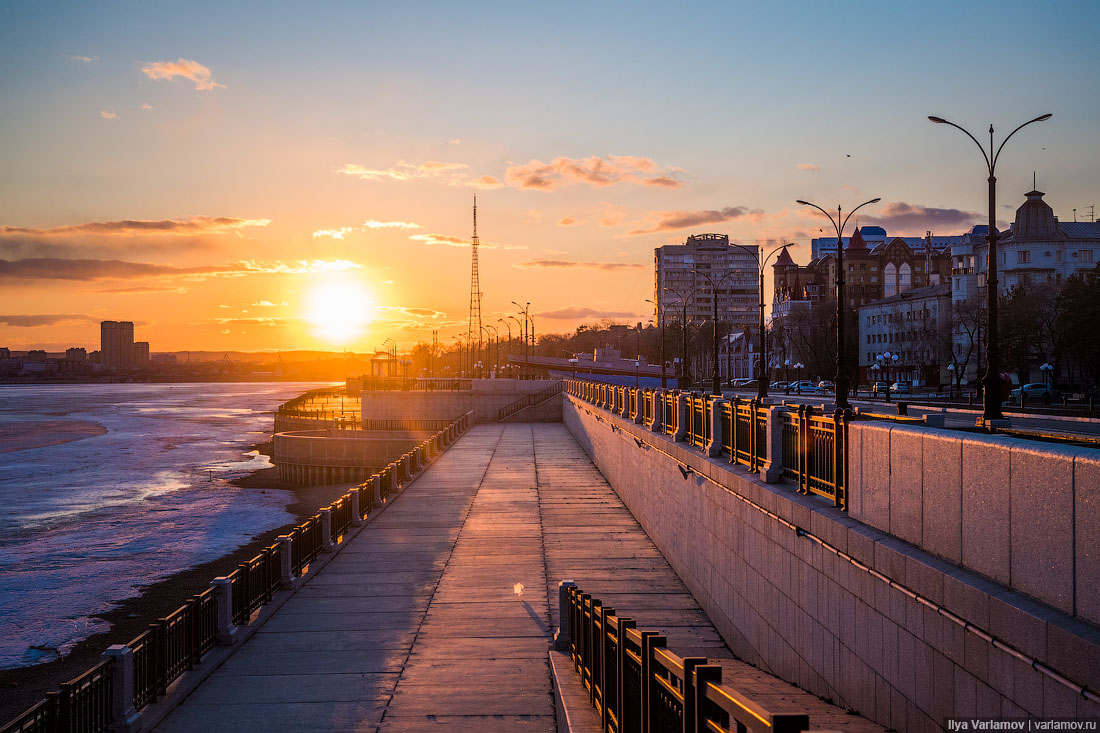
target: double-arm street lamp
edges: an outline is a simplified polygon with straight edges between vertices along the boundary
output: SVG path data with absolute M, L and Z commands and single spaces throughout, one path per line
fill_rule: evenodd
M 837 408 L 846 409 L 851 407 L 848 400 L 849 384 L 846 366 L 844 330 L 846 309 L 845 274 L 843 259 L 843 231 L 852 214 L 864 206 L 880 202 L 881 198 L 874 198 L 855 207 L 841 221 L 842 209 L 838 204 L 836 220 L 828 211 L 817 205 L 800 199 L 796 203 L 813 207 L 826 216 L 834 226 L 837 234 L 836 313 L 837 324 L 836 329 L 837 340 L 835 388 Z
M 661 351 L 660 355 L 661 363 L 661 385 L 662 389 L 667 389 L 666 358 L 666 334 L 664 314 L 664 306 L 649 299 L 644 299 L 644 302 L 652 304 L 658 309 L 658 320 L 661 331 Z
M 988 225 L 987 238 L 988 242 L 987 265 L 987 317 L 986 372 L 982 380 L 984 387 L 983 414 L 977 421 L 979 426 L 993 427 L 999 422 L 1003 422 L 1001 382 L 999 371 L 999 340 L 997 326 L 997 307 L 998 303 L 996 242 L 998 238 L 995 215 L 996 195 L 995 167 L 1004 146 L 1013 135 L 1025 126 L 1050 119 L 1053 115 L 1048 113 L 1025 122 L 1016 128 L 994 149 L 994 127 L 989 126 L 990 144 L 989 151 L 966 129 L 941 117 L 929 116 L 931 122 L 950 125 L 966 134 L 981 150 L 988 169 Z
M 528 332 L 529 310 L 530 302 L 526 302 L 526 306 L 522 306 L 518 303 L 512 300 L 512 304 L 516 305 L 519 310 L 518 312 L 522 313 L 524 317 L 523 327 L 524 349 L 524 378 L 529 377 L 529 353 Z
M 731 270 L 724 275 L 715 282 L 708 273 L 691 269 L 691 273 L 704 278 L 710 287 L 713 310 L 712 324 L 713 328 L 713 357 L 712 380 L 712 395 L 722 395 L 719 370 L 718 305 L 718 290 L 726 279 L 736 274 L 740 274 L 738 270 Z
M 665 286 L 663 290 L 670 292 L 680 298 L 682 309 L 681 332 L 682 330 L 682 346 L 680 371 L 678 387 L 683 388 L 684 379 L 687 375 L 687 342 L 688 338 L 687 333 L 687 309 L 688 301 L 703 288 L 696 288 L 686 295 L 677 290 Z

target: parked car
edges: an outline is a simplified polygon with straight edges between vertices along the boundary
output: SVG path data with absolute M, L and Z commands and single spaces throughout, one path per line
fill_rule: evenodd
M 781 380 L 773 382 L 768 386 L 772 389 L 786 389 L 789 383 Z
M 879 395 L 883 395 L 887 393 L 889 386 L 887 382 L 883 381 L 875 381 L 872 386 L 872 394 Z
M 823 380 L 817 385 L 822 392 L 825 393 L 835 392 L 835 385 L 833 381 L 829 380 Z
M 817 384 L 811 380 L 801 380 L 791 383 L 791 389 L 803 394 L 817 394 L 821 391 Z
M 1051 391 L 1049 385 L 1041 383 L 1028 383 L 1011 391 L 1011 397 L 1019 399 L 1022 391 L 1026 399 L 1033 400 L 1041 400 L 1048 403 L 1051 399 Z
M 902 381 L 898 381 L 891 385 L 891 391 L 895 393 L 906 394 L 910 393 L 910 386 L 908 382 Z
M 730 386 L 733 388 L 742 388 L 747 386 L 754 385 L 756 380 L 751 378 L 738 378 L 730 381 Z

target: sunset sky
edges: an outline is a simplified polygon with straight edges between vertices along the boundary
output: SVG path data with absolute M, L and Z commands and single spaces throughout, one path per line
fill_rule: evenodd
M 1009 144 L 998 168 L 1000 215 L 1009 220 L 1037 172 L 1038 187 L 1063 221 L 1100 202 L 1099 2 L 957 2 L 621 3 L 139 3 L 4 2 L 0 15 L 0 346 L 59 350 L 71 345 L 98 348 L 100 319 L 132 319 L 153 350 L 370 349 L 392 336 L 403 351 L 438 328 L 443 344 L 465 329 L 469 292 L 471 197 L 478 194 L 484 320 L 490 323 L 529 300 L 538 333 L 566 331 L 604 317 L 631 323 L 651 318 L 653 248 L 702 232 L 726 233 L 736 242 L 796 242 L 792 255 L 802 263 L 827 222 L 793 203 L 801 197 L 831 208 L 882 196 L 858 223 L 884 225 L 890 234 L 958 234 L 985 217 L 986 175 L 979 151 L 959 132 L 926 121 L 938 114 L 981 134 L 993 121 L 1000 135 L 1033 116 L 1052 111 L 1054 119 L 1024 130 Z

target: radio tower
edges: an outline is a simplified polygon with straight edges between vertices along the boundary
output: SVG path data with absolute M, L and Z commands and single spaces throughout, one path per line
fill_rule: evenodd
M 477 342 L 477 351 L 470 357 L 470 371 L 473 372 L 473 364 L 480 355 L 482 346 L 481 333 L 482 329 L 481 306 L 482 294 L 480 290 L 478 264 L 478 251 L 479 241 L 477 231 L 477 213 L 476 194 L 473 196 L 473 232 L 471 244 L 472 248 L 471 283 L 468 329 L 468 342 L 472 347 L 473 341 L 472 337 L 475 332 L 478 337 Z

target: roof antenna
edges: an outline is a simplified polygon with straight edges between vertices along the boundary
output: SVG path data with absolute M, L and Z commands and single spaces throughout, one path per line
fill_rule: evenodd
M 1033 172 L 1033 190 L 1037 190 L 1036 176 L 1036 172 L 1034 170 Z

